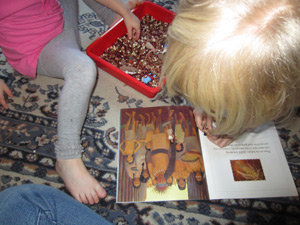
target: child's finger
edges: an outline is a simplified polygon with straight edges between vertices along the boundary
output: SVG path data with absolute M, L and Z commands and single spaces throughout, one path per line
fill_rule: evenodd
M 134 39 L 137 40 L 138 40 L 140 35 L 139 30 L 135 29 L 134 30 Z
M 132 37 L 135 41 L 137 39 L 136 36 L 136 31 L 133 27 L 132 32 Z
M 132 37 L 132 30 L 130 29 L 126 29 L 128 30 L 127 35 L 130 40 Z
M 218 146 L 222 148 L 227 146 L 232 143 L 234 139 L 232 137 L 224 136 L 215 136 L 211 135 L 213 136 L 208 136 L 209 140 L 211 141 Z
M 0 104 L 6 109 L 8 109 L 8 106 L 3 95 L 0 95 Z
M 206 121 L 206 125 L 208 130 L 213 130 L 212 120 L 211 119 L 207 119 Z
M 202 117 L 195 115 L 195 121 L 196 125 L 199 129 L 203 129 L 202 121 L 203 123 L 202 118 Z
M 8 87 L 4 87 L 4 91 L 9 97 L 13 97 L 13 95 L 11 91 Z

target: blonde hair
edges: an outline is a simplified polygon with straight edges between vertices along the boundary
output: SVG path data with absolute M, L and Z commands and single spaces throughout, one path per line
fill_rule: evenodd
M 253 128 L 267 121 L 271 121 L 290 114 L 299 101 L 300 65 L 300 2 L 296 0 L 204 0 L 200 1 L 192 0 L 181 0 L 177 14 L 168 31 L 168 47 L 163 66 L 162 79 L 166 78 L 166 87 L 170 96 L 181 94 L 196 108 L 200 108 L 216 120 L 216 128 L 213 134 L 226 134 L 234 136 L 239 135 L 249 128 Z

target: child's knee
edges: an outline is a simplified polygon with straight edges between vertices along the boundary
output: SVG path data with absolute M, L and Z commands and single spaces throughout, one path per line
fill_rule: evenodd
M 95 82 L 97 74 L 97 71 L 96 66 L 93 60 L 88 57 L 85 61 L 81 62 L 84 63 L 83 67 L 84 69 L 83 74 L 87 79 L 89 81 L 93 83 Z
M 96 66 L 92 59 L 90 59 L 87 55 L 83 55 L 85 56 L 81 57 L 73 64 L 74 66 L 72 73 L 70 74 L 72 78 L 70 79 L 74 81 L 76 80 L 80 80 L 81 85 L 83 85 L 87 87 L 90 86 L 94 86 L 96 80 L 97 72 Z

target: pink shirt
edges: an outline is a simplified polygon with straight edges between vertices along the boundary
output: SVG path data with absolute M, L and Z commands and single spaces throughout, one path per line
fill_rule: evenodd
M 41 51 L 49 41 L 50 41 L 62 32 L 64 23 L 63 12 L 59 2 L 56 0 L 0 0 L 0 46 L 7 60 L 13 68 L 22 74 L 35 79 L 39 55 Z

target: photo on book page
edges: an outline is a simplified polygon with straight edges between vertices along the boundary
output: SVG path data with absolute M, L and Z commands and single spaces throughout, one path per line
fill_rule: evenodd
M 147 202 L 160 201 L 209 199 L 204 166 L 198 133 L 195 123 L 192 108 L 185 106 L 164 106 L 162 107 L 141 108 L 127 109 L 122 109 L 120 115 L 119 150 L 118 184 L 117 191 L 117 202 Z

